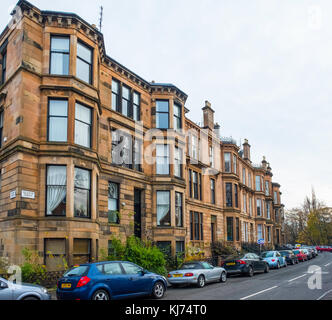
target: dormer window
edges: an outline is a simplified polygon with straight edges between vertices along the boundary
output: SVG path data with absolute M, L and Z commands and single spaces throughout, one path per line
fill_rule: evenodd
M 69 37 L 61 36 L 52 36 L 51 39 L 51 43 L 50 66 L 50 74 L 55 75 L 68 75 L 69 73 L 70 42 L 70 38 Z

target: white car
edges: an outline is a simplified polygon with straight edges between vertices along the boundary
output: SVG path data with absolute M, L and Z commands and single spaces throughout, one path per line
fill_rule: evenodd
M 220 267 L 215 267 L 207 262 L 201 261 L 194 261 L 192 262 L 186 262 L 177 270 L 169 272 L 168 276 L 168 280 L 170 284 L 174 287 L 181 285 L 188 284 L 192 284 L 196 285 L 200 288 L 204 287 L 206 283 L 215 282 L 223 282 L 223 283 L 227 281 L 227 272 L 224 268 Z

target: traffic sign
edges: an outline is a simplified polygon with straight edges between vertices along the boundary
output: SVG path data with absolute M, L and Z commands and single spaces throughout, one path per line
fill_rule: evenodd
M 263 245 L 265 242 L 265 240 L 263 239 L 259 239 L 257 242 L 258 244 Z

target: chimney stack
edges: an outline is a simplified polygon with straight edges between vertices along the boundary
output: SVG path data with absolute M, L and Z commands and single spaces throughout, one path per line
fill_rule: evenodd
M 214 132 L 217 137 L 218 138 L 220 139 L 221 138 L 220 131 L 221 126 L 217 123 L 214 125 Z
M 249 160 L 250 162 L 250 150 L 251 146 L 249 144 L 247 139 L 245 139 L 243 145 L 243 154 L 244 160 Z
M 209 101 L 205 101 L 205 106 L 206 107 L 202 108 L 203 112 L 204 122 L 204 128 L 209 128 L 210 130 L 214 130 L 214 115 L 215 111 L 211 108 L 211 104 Z
M 262 165 L 264 169 L 267 169 L 267 163 L 266 158 L 267 157 L 263 156 Z

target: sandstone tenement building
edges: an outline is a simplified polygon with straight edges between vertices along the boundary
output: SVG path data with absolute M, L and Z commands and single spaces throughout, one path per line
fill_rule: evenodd
M 170 246 L 172 253 L 183 252 L 187 246 L 208 247 L 211 242 L 222 240 L 237 246 L 244 242 L 254 242 L 261 238 L 271 245 L 282 244 L 283 207 L 280 197 L 280 185 L 273 182 L 271 169 L 265 158 L 259 166 L 251 163 L 250 146 L 247 139 L 241 147 L 234 140 L 220 137 L 220 127 L 214 121 L 214 111 L 208 101 L 203 108 L 204 124 L 200 127 L 186 117 L 188 110 L 185 106 L 187 95 L 174 85 L 146 81 L 107 55 L 105 51 L 103 36 L 94 25 L 89 24 L 75 14 L 41 10 L 24 0 L 18 2 L 11 22 L 0 36 L 1 75 L 0 82 L 0 149 L 1 187 L 0 229 L 0 256 L 8 257 L 12 263 L 22 263 L 21 250 L 26 247 L 38 251 L 42 260 L 51 269 L 55 269 L 61 255 L 66 255 L 70 264 L 97 259 L 102 249 L 107 251 L 111 236 L 125 237 L 134 234 L 138 237 L 151 239 L 162 247 Z M 149 149 L 156 161 L 151 163 L 145 155 Z M 50 260 L 50 251 L 55 258 Z

